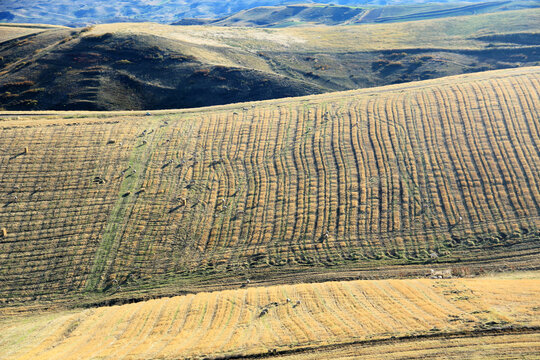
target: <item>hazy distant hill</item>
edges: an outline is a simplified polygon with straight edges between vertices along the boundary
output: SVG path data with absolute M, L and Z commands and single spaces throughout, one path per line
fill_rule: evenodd
M 472 15 L 500 11 L 540 7 L 540 1 L 493 1 L 492 2 L 470 3 L 457 2 L 395 5 L 380 7 L 337 6 L 333 5 L 307 4 L 259 7 L 250 9 L 219 19 L 202 19 L 188 18 L 178 21 L 173 25 L 206 25 L 269 27 L 303 26 L 322 25 L 346 25 L 366 23 L 381 23 L 419 20 L 453 16 Z
M 430 3 L 425 0 L 366 0 L 362 1 L 354 0 L 243 0 L 236 1 L 204 0 L 200 1 L 190 0 L 135 0 L 113 1 L 102 0 L 88 1 L 57 0 L 53 1 L 45 0 L 1 0 L 0 5 L 0 22 L 27 23 L 43 23 L 74 26 L 84 26 L 88 24 L 123 22 L 152 21 L 162 23 L 171 23 L 186 18 L 201 18 L 218 19 L 244 10 L 262 6 L 279 6 L 288 4 L 307 3 L 317 3 L 353 6 L 374 6 L 392 4 L 417 4 Z M 454 1 L 443 1 L 439 3 L 457 3 Z M 473 0 L 467 4 L 480 2 Z M 435 7 L 445 7 L 442 5 L 435 5 Z

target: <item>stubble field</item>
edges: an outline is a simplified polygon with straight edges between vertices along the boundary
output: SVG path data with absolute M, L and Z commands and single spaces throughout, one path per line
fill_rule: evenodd
M 16 317 L 8 321 L 0 321 L 3 338 L 0 345 L 4 350 L 1 359 L 78 359 L 82 358 L 113 359 L 243 358 L 247 357 L 288 358 L 347 358 L 351 356 L 362 359 L 415 358 L 453 358 L 476 355 L 480 358 L 534 358 L 540 349 L 538 342 L 540 282 L 536 279 L 501 279 L 493 278 L 434 280 L 375 280 L 272 286 L 222 291 L 154 300 L 133 304 L 30 317 Z
M 96 301 L 102 298 L 144 296 L 189 290 L 193 283 L 216 284 L 218 277 L 245 278 L 257 273 L 261 280 L 294 273 L 286 282 L 298 282 L 303 271 L 321 273 L 355 269 L 373 269 L 374 276 L 381 276 L 377 267 L 405 266 L 465 266 L 477 264 L 488 267 L 535 268 L 537 264 L 540 206 L 540 174 L 539 71 L 536 67 L 478 74 L 383 88 L 188 111 L 157 112 L 150 115 L 122 113 L 56 113 L 49 116 L 17 118 L 14 113 L 0 121 L 0 197 L 0 225 L 6 232 L 0 239 L 0 300 L 4 306 L 43 304 L 50 300 L 90 298 Z

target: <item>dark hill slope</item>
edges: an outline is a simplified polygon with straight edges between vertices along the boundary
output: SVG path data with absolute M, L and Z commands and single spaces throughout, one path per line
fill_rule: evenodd
M 0 43 L 0 107 L 9 110 L 98 110 L 188 108 L 238 102 L 278 98 L 378 86 L 495 69 L 538 65 L 540 61 L 540 9 L 391 24 L 371 24 L 351 26 L 293 27 L 278 29 L 242 28 L 210 26 L 176 26 L 147 23 L 139 24 L 111 24 L 75 30 L 65 29 L 47 30 Z
M 0 103 L 7 109 L 103 110 L 128 109 L 153 109 L 194 107 L 313 94 L 324 91 L 319 86 L 279 75 L 250 68 L 207 64 L 182 50 L 189 46 L 193 52 L 193 45 L 156 36 L 140 34 L 134 35 L 108 33 L 96 36 L 81 36 L 79 32 L 63 30 L 58 32 L 49 32 L 32 36 L 25 40 L 16 40 L 0 45 L 0 52 L 4 54 L 6 63 L 16 59 L 6 71 L 10 74 L 0 81 L 0 89 L 10 93 L 1 95 Z M 234 49 L 220 48 L 219 52 L 226 57 L 233 57 L 238 53 Z M 34 48 L 34 44 L 46 45 L 46 50 Z M 212 51 L 208 46 L 204 51 Z M 26 54 L 32 54 L 27 60 Z

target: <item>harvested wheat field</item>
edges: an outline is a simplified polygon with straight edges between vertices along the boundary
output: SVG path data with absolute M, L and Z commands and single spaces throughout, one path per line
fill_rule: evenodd
M 472 336 L 460 334 L 455 336 L 444 336 L 438 339 L 429 338 L 425 339 L 406 339 L 392 340 L 343 346 L 336 346 L 323 350 L 302 351 L 295 354 L 270 356 L 266 358 L 273 359 L 289 360 L 298 359 L 306 360 L 317 359 L 347 359 L 378 360 L 383 359 L 387 360 L 434 359 L 496 359 L 500 360 L 519 359 L 538 359 L 540 334 L 536 333 L 514 334 L 507 334 L 503 332 L 494 335 Z
M 317 358 L 317 354 L 365 356 L 374 359 L 386 358 L 381 349 L 398 359 L 414 355 L 434 358 L 447 354 L 458 356 L 481 350 L 486 356 L 490 354 L 511 355 L 511 349 L 522 351 L 522 355 L 539 353 L 540 305 L 540 280 L 536 279 L 500 279 L 494 278 L 423 280 L 383 280 L 334 282 L 249 288 L 167 298 L 132 304 L 28 317 L 15 317 L 0 322 L 3 339 L 0 344 L 4 351 L 1 359 L 74 359 L 83 358 L 116 359 L 158 359 L 239 357 L 258 354 Z
M 540 212 L 540 67 L 533 67 L 483 73 L 366 90 L 194 110 L 141 113 L 57 113 L 29 116 L 6 113 L 0 124 L 0 228 L 0 300 L 4 306 L 28 305 L 61 299 L 97 301 L 102 298 L 180 294 L 194 284 L 230 283 L 230 277 L 272 279 L 296 272 L 286 282 L 303 282 L 302 271 L 317 273 L 372 269 L 376 277 L 388 266 L 416 266 L 420 269 L 448 264 L 533 268 L 537 265 Z

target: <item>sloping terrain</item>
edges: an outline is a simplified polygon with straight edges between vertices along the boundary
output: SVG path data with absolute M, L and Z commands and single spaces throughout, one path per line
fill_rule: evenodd
M 28 35 L 38 33 L 43 31 L 62 27 L 58 26 L 48 25 L 14 24 L 0 24 L 0 43 L 14 39 L 19 38 L 19 39 Z
M 275 29 L 237 28 L 197 26 L 170 26 L 154 24 L 113 24 L 74 30 L 64 29 L 50 30 L 0 43 L 0 106 L 6 110 L 121 110 L 187 108 L 303 95 L 384 85 L 494 69 L 537 65 L 540 61 L 540 9 L 481 15 L 394 24 L 390 31 L 386 25 L 372 25 Z
M 278 359 L 285 360 L 290 359 L 315 360 L 323 358 L 341 360 L 351 359 L 372 360 L 388 360 L 435 359 L 458 360 L 467 359 L 490 360 L 496 359 L 501 360 L 536 359 L 539 351 L 538 345 L 540 338 L 539 332 L 510 334 L 500 331 L 494 331 L 492 336 L 488 332 L 482 335 L 470 334 L 458 334 L 454 336 L 445 336 L 439 337 L 435 335 L 424 339 L 416 337 L 396 340 L 394 339 L 366 344 L 364 343 L 345 346 L 333 346 L 328 349 L 318 349 L 310 351 L 299 351 L 295 354 L 278 355 L 274 357 L 268 355 L 267 359 Z
M 5 307 L 46 303 L 50 300 L 85 302 L 115 301 L 239 284 L 246 275 L 254 281 L 292 282 L 343 277 L 365 275 L 382 277 L 390 267 L 406 273 L 410 267 L 425 274 L 427 266 L 464 266 L 537 268 L 540 215 L 540 121 L 540 67 L 481 73 L 376 89 L 186 111 L 163 112 L 150 114 L 62 113 L 48 117 L 9 117 L 1 121 L 0 153 L 0 236 L 0 300 Z
M 477 279 L 353 281 L 290 285 L 241 289 L 168 298 L 127 305 L 13 318 L 0 320 L 2 359 L 120 359 L 238 358 L 253 357 L 276 358 L 337 358 L 351 356 L 362 359 L 443 358 L 472 355 L 476 358 L 498 358 L 532 359 L 540 352 L 539 279 L 507 280 L 481 278 Z
M 250 54 L 220 45 L 199 46 L 190 41 L 174 40 L 149 34 L 109 33 L 87 34 L 89 29 L 78 31 L 64 30 L 50 31 L 21 39 L 16 39 L 2 44 L 4 68 L 0 72 L 0 104 L 7 109 L 101 110 L 184 108 L 321 93 L 323 89 L 317 85 L 285 77 L 265 70 L 265 63 Z
M 217 19 L 182 19 L 172 25 L 197 25 L 232 26 L 277 27 L 327 25 L 331 26 L 370 23 L 386 23 L 404 21 L 409 21 L 480 14 L 501 11 L 515 10 L 540 7 L 537 1 L 493 1 L 492 2 L 470 3 L 451 2 L 447 3 L 432 3 L 375 7 L 343 6 L 312 4 L 301 4 L 278 6 L 259 7 L 245 10 L 232 15 Z

